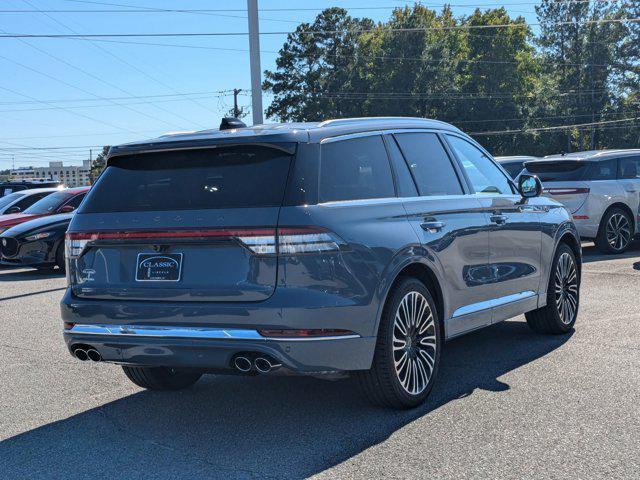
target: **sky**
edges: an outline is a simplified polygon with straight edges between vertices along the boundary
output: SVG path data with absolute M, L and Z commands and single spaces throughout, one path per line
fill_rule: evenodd
M 97 154 L 103 146 L 154 137 L 169 132 L 217 128 L 221 119 L 233 105 L 232 89 L 241 88 L 240 106 L 250 106 L 250 81 L 248 39 L 246 35 L 199 37 L 123 37 L 103 39 L 19 38 L 0 38 L 0 169 L 47 165 L 50 160 L 72 165 Z M 172 0 L 1 0 L 0 5 L 0 34 L 103 34 L 217 32 L 247 32 L 246 1 Z M 388 19 L 393 8 L 414 2 L 386 0 L 296 0 L 258 0 L 260 21 L 261 70 L 274 69 L 277 53 L 286 39 L 286 33 L 270 34 L 266 32 L 290 32 L 302 21 L 311 22 L 323 8 L 338 6 L 347 9 L 351 15 L 381 21 Z M 534 2 L 525 0 L 455 0 L 450 3 L 457 15 L 471 14 L 476 6 L 491 8 L 503 6 L 514 16 L 523 15 L 528 22 L 535 22 Z M 149 9 L 217 9 L 225 11 L 192 13 L 139 11 Z M 439 10 L 444 2 L 436 0 L 420 2 Z M 262 100 L 265 109 L 270 99 L 266 94 Z

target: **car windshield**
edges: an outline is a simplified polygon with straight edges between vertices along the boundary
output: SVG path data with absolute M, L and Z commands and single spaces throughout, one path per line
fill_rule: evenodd
M 576 161 L 538 161 L 534 162 L 527 162 L 525 165 L 527 172 L 537 175 L 541 181 L 578 181 L 583 179 L 586 170 L 588 166 L 586 162 Z
M 55 192 L 40 200 L 24 211 L 25 214 L 45 214 L 53 212 L 74 195 L 64 191 L 59 192 Z
M 252 145 L 204 150 L 172 151 L 135 155 L 112 159 L 81 208 L 82 213 L 91 213 L 162 210 L 257 207 L 280 206 L 282 200 L 292 155 L 276 148 Z
M 0 198 L 0 209 L 4 208 L 23 196 L 25 195 L 18 193 L 13 193 Z

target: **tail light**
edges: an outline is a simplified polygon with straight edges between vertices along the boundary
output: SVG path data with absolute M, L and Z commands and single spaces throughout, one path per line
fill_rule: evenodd
M 243 245 L 254 253 L 260 255 L 264 255 L 275 254 L 277 246 L 277 252 L 281 255 L 292 255 L 312 253 L 323 253 L 341 250 L 339 247 L 345 243 L 338 236 L 324 229 L 313 227 L 284 227 L 277 230 L 277 241 L 275 236 L 239 236 L 238 239 Z
M 333 233 L 325 229 L 314 227 L 285 227 L 280 229 L 266 228 L 249 229 L 241 228 L 232 228 L 201 230 L 143 231 L 117 232 L 78 232 L 66 234 L 65 251 L 68 258 L 76 258 L 81 255 L 89 243 L 101 240 L 146 240 L 155 241 L 160 240 L 183 239 L 196 240 L 209 238 L 226 239 L 236 239 L 246 248 L 257 255 L 273 255 L 277 253 L 284 255 L 290 255 L 338 251 L 345 242 Z
M 545 193 L 546 192 L 551 195 L 563 195 L 584 194 L 588 194 L 591 190 L 588 188 L 584 188 L 562 187 L 551 188 L 545 189 Z

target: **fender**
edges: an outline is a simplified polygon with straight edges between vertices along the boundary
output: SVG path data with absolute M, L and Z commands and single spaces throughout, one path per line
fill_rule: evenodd
M 443 268 L 437 257 L 430 252 L 428 248 L 421 244 L 413 244 L 399 250 L 394 256 L 387 266 L 379 283 L 376 293 L 378 300 L 378 306 L 376 314 L 376 321 L 374 329 L 374 335 L 377 335 L 382 313 L 392 286 L 395 282 L 401 272 L 407 267 L 413 264 L 419 264 L 428 268 L 434 275 L 441 286 L 443 282 Z M 446 312 L 446 306 L 448 302 L 446 289 L 442 289 L 443 312 Z

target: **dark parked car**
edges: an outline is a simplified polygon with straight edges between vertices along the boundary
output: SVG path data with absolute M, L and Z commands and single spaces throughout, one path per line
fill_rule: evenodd
M 0 233 L 18 224 L 44 216 L 65 213 L 70 213 L 76 210 L 84 198 L 90 187 L 77 187 L 79 188 L 66 189 L 53 193 L 38 201 L 22 212 L 18 213 L 2 215 L 0 217 Z
M 61 214 L 38 218 L 13 227 L 0 234 L 0 242 L 1 264 L 12 266 L 28 266 L 40 269 L 50 268 L 57 266 L 61 271 L 65 271 L 64 250 L 64 238 L 73 214 Z
M 0 182 L 0 197 L 19 191 L 23 190 L 41 188 L 63 188 L 63 183 L 58 181 L 36 180 L 30 180 L 32 181 L 24 180 L 26 181 L 14 182 Z
M 524 168 L 524 162 L 535 161 L 539 159 L 538 157 L 530 156 L 501 156 L 499 157 L 495 157 L 495 159 L 507 172 L 514 179 L 521 173 Z
M 357 375 L 370 399 L 387 406 L 403 408 L 419 405 L 433 389 L 444 341 L 526 312 L 527 323 L 537 332 L 563 334 L 572 329 L 578 312 L 581 259 L 580 239 L 568 213 L 558 202 L 540 196 L 543 187 L 535 176 L 521 175 L 516 186 L 480 145 L 452 125 L 436 121 L 404 118 L 337 119 L 318 123 L 284 124 L 177 135 L 110 148 L 107 167 L 71 221 L 67 236 L 68 288 L 61 303 L 65 342 L 76 359 L 120 363 L 130 381 L 149 389 L 180 389 L 195 383 L 203 373 L 292 373 L 312 375 Z

